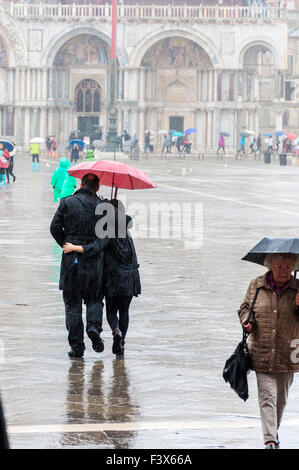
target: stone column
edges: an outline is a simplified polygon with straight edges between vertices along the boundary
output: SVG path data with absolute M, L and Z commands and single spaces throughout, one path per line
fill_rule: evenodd
M 284 112 L 282 111 L 278 111 L 276 112 L 275 121 L 275 131 L 282 130 L 283 126 L 283 116 Z
M 8 106 L 6 110 L 6 129 L 5 131 L 6 135 L 13 136 L 14 134 L 14 109 L 12 106 Z
M 213 73 L 214 73 L 211 69 L 208 74 L 208 101 L 213 101 L 213 95 L 214 91 L 213 84 Z
M 32 97 L 31 92 L 31 69 L 27 68 L 26 73 L 26 100 L 29 101 L 30 101 Z
M 130 71 L 126 69 L 125 71 L 124 69 L 124 101 L 129 100 L 129 96 L 130 78 Z
M 48 95 L 49 99 L 53 99 L 54 97 L 54 90 L 53 73 L 53 69 L 49 69 L 48 72 Z
M 128 132 L 128 113 L 129 109 L 128 108 L 124 108 L 123 113 L 123 130 L 127 130 Z
M 20 70 L 17 68 L 16 67 L 15 74 L 15 100 L 19 100 L 20 98 Z
M 48 135 L 55 134 L 54 129 L 54 110 L 51 106 L 48 111 Z
M 202 101 L 202 71 L 200 70 L 201 71 L 197 71 L 197 99 L 198 101 Z
M 40 137 L 39 122 L 39 109 L 35 107 L 33 110 L 33 115 L 31 132 L 30 133 L 32 137 Z
M 207 112 L 207 126 L 206 130 L 207 138 L 207 149 L 210 150 L 211 150 L 212 144 L 212 113 L 209 109 Z
M 11 69 L 9 69 L 7 73 L 7 102 L 12 104 L 15 100 L 14 97 L 15 79 L 15 71 Z
M 254 113 L 254 117 L 255 115 L 254 119 L 255 123 L 254 121 L 254 127 L 255 135 L 258 136 L 259 132 L 259 114 L 258 110 L 255 110 Z
M 20 69 L 20 100 L 25 100 L 25 71 L 24 69 Z
M 26 149 L 29 145 L 30 135 L 30 109 L 25 107 L 23 110 L 24 128 L 24 146 Z
M 213 101 L 216 102 L 217 100 L 217 84 L 218 72 L 215 70 L 213 74 Z
M 144 69 L 140 69 L 139 72 L 139 97 L 138 97 L 140 102 L 144 102 L 145 100 L 145 71 Z
M 206 70 L 205 69 L 202 73 L 202 100 L 203 102 L 207 102 L 208 100 L 208 71 Z
M 123 124 L 123 118 L 122 120 L 123 116 L 122 109 L 120 108 L 118 108 L 117 114 L 118 112 L 117 125 L 117 132 L 118 136 L 122 134 Z
M 144 109 L 140 109 L 139 112 L 139 140 L 140 150 L 143 151 L 144 147 L 144 142 L 145 120 Z
M 48 94 L 48 73 L 47 69 L 43 69 L 42 72 L 42 100 L 45 101 L 47 100 Z
M 46 108 L 41 108 L 40 111 L 40 135 L 41 137 L 45 137 L 48 135 L 47 132 L 47 113 Z
M 19 146 L 23 145 L 24 138 L 23 137 L 23 126 L 22 113 L 22 109 L 19 107 L 18 106 L 15 110 L 15 131 L 16 141 L 16 145 Z M 0 128 L 1 130 L 1 125 Z

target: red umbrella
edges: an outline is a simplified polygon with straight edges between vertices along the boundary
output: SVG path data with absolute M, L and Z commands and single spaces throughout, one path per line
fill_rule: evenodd
M 292 140 L 296 139 L 296 135 L 292 133 L 288 133 L 290 134 L 287 134 L 287 138 L 291 140 Z
M 97 175 L 100 181 L 100 185 L 117 188 L 134 190 L 139 189 L 156 188 L 155 184 L 151 179 L 144 171 L 120 162 L 110 161 L 100 161 L 90 161 L 82 162 L 67 170 L 70 175 L 81 179 L 86 174 L 91 173 Z

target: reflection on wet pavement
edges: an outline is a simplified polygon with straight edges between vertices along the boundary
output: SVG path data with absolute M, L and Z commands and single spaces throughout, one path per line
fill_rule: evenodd
M 69 360 L 62 296 L 58 289 L 61 250 L 50 237 L 49 226 L 56 207 L 49 181 L 55 165 L 42 160 L 41 173 L 31 173 L 29 160 L 20 155 L 15 164 L 17 181 L 0 190 L 0 246 L 1 250 L 0 345 L 1 394 L 9 428 L 10 443 L 13 448 L 153 448 L 263 448 L 254 372 L 249 375 L 250 399 L 244 404 L 222 379 L 222 369 L 226 359 L 240 339 L 241 334 L 236 312 L 244 296 L 250 279 L 264 272 L 263 267 L 240 261 L 248 249 L 265 236 L 298 236 L 299 168 L 290 166 L 283 168 L 273 162 L 269 168 L 261 162 L 201 161 L 138 161 L 133 164 L 146 170 L 158 185 L 156 190 L 118 192 L 128 207 L 137 202 L 148 206 L 160 202 L 199 203 L 203 204 L 203 244 L 195 250 L 185 250 L 183 239 L 147 238 L 135 240 L 142 280 L 142 296 L 133 299 L 124 360 L 116 360 L 112 352 L 112 335 L 105 319 L 103 335 L 106 350 L 99 355 L 94 352 L 87 338 L 85 359 Z M 282 448 L 298 448 L 297 435 L 299 412 L 297 401 L 299 386 L 296 376 L 291 390 L 280 434 Z M 109 197 L 109 188 L 101 188 L 104 195 Z

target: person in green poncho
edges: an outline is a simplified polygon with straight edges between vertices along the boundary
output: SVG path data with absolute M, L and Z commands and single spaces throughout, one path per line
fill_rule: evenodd
M 59 165 L 54 171 L 52 175 L 51 182 L 50 182 L 53 187 L 54 191 L 54 202 L 58 202 L 56 201 L 63 196 L 61 196 L 65 180 L 69 178 L 70 176 L 67 171 L 67 170 L 70 166 L 70 162 L 65 158 L 61 158 Z M 76 179 L 72 177 L 74 180 Z M 72 194 L 73 190 L 72 192 L 69 194 Z
M 92 149 L 88 149 L 85 156 L 84 161 L 97 161 L 96 157 L 95 159 L 94 151 Z
M 67 171 L 67 175 L 64 181 L 63 186 L 61 192 L 60 199 L 72 195 L 76 187 L 76 178 L 72 176 L 69 175 Z

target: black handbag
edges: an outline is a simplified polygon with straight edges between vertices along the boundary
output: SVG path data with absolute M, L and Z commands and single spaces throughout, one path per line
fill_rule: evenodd
M 239 397 L 245 401 L 249 398 L 248 390 L 248 386 L 247 375 L 251 367 L 251 364 L 247 341 L 249 334 L 243 330 L 243 339 L 238 345 L 234 352 L 229 358 L 226 362 L 223 371 L 223 377 L 225 382 L 229 382 L 232 389 L 237 393 Z M 245 324 L 249 322 L 251 318 L 258 293 L 260 288 L 257 288 L 255 294 L 250 310 L 249 315 Z

